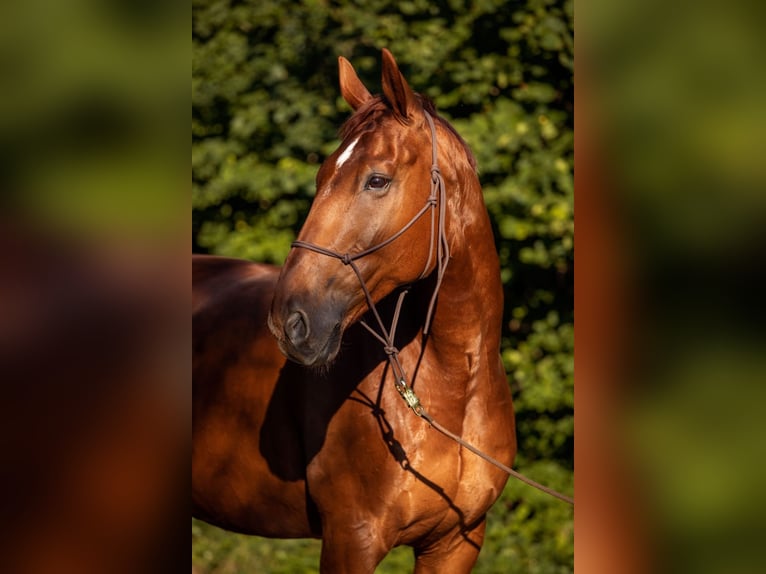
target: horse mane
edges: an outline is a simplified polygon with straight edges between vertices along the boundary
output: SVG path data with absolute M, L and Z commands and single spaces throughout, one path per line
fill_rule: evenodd
M 383 115 L 391 112 L 391 105 L 383 95 L 376 95 L 359 107 L 355 113 L 340 127 L 339 134 L 342 140 L 366 131 L 371 131 L 378 123 Z M 416 94 L 426 112 L 430 114 L 438 124 L 451 134 L 458 145 L 459 149 L 462 149 L 472 170 L 476 172 L 476 160 L 469 146 L 452 125 L 439 115 L 435 105 L 431 99 L 421 94 Z

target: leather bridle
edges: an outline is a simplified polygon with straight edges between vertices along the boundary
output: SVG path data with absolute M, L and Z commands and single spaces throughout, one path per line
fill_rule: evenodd
M 434 244 L 436 252 L 436 268 L 437 274 L 436 285 L 429 304 L 424 330 L 424 335 L 428 333 L 439 289 L 449 261 L 450 252 L 445 230 L 446 202 L 445 184 L 438 163 L 438 154 L 436 130 L 433 118 L 428 112 L 423 112 L 430 127 L 432 148 L 431 183 L 430 194 L 424 206 L 398 231 L 383 241 L 364 250 L 353 253 L 342 253 L 305 241 L 297 240 L 292 243 L 292 247 L 307 249 L 340 260 L 343 264 L 351 267 L 359 281 L 369 307 L 380 329 L 380 334 L 364 321 L 359 321 L 372 335 L 382 343 L 395 376 L 397 388 L 409 405 L 418 415 L 422 415 L 422 408 L 406 382 L 407 378 L 398 357 L 400 351 L 394 344 L 395 334 L 402 305 L 408 289 L 401 291 L 395 309 L 391 327 L 387 329 L 384 324 L 361 272 L 355 262 L 386 247 L 404 234 L 426 213 L 430 213 L 430 235 L 428 256 L 423 270 L 418 278 L 422 279 L 429 273 L 429 269 L 434 258 Z

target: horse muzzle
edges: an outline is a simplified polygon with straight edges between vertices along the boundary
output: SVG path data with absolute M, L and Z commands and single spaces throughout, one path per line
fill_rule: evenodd
M 282 352 L 291 360 L 306 366 L 322 366 L 328 364 L 337 356 L 340 346 L 342 332 L 341 328 L 342 310 L 336 309 L 332 305 L 321 308 L 309 308 L 292 300 L 278 309 L 273 308 L 269 316 L 269 327 L 276 339 Z

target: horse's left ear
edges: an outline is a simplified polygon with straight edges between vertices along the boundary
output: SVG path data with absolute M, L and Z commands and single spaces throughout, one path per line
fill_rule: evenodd
M 382 86 L 384 94 L 390 103 L 396 116 L 400 121 L 407 122 L 410 118 L 419 116 L 422 112 L 422 106 L 419 100 L 408 84 L 404 77 L 401 73 L 393 56 L 388 49 L 383 48 L 382 53 Z
M 352 108 L 355 112 L 362 104 L 373 98 L 370 93 L 358 77 L 353 67 L 349 61 L 341 56 L 339 59 L 339 77 L 341 93 L 344 99 Z

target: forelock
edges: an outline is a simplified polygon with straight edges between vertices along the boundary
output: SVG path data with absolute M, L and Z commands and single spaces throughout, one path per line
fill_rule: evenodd
M 340 138 L 344 141 L 348 138 L 357 137 L 366 132 L 373 131 L 379 124 L 384 116 L 392 113 L 390 105 L 384 95 L 376 95 L 359 107 L 356 111 L 341 127 L 339 132 Z M 465 141 L 448 122 L 439 116 L 434 103 L 428 98 L 420 94 L 416 94 L 420 100 L 425 111 L 429 113 L 440 125 L 454 137 L 459 147 L 463 149 L 471 169 L 476 170 L 476 161 L 474 155 Z

